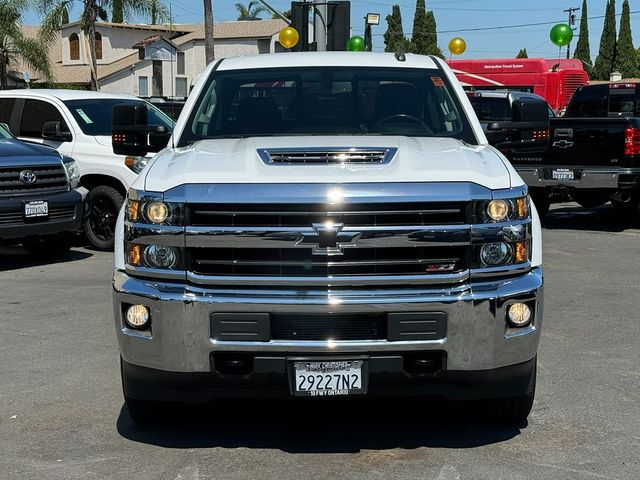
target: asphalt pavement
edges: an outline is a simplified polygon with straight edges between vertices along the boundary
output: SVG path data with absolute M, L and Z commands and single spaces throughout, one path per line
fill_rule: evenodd
M 622 223 L 609 206 L 587 211 L 574 204 L 561 204 L 554 207 L 544 227 L 545 317 L 539 356 L 538 391 L 533 411 L 525 425 L 492 425 L 466 405 L 419 400 L 295 403 L 254 401 L 217 403 L 191 412 L 191 416 L 146 427 L 134 425 L 123 407 L 111 301 L 112 254 L 77 247 L 56 263 L 32 260 L 18 247 L 0 250 L 0 479 L 406 479 L 435 480 L 602 479 L 640 479 L 640 231 Z

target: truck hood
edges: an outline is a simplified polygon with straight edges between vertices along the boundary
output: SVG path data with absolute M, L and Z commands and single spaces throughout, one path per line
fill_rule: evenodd
M 165 150 L 147 167 L 144 190 L 162 192 L 181 184 L 208 183 L 371 183 L 396 182 L 472 182 L 491 189 L 502 189 L 511 187 L 511 176 L 507 161 L 494 149 L 487 145 L 472 146 L 455 139 L 376 136 L 326 136 L 306 137 L 258 137 L 239 139 L 222 139 L 199 141 L 188 147 Z M 337 165 L 270 165 L 263 162 L 257 151 L 262 148 L 302 148 L 364 147 L 369 148 L 397 148 L 397 152 L 389 163 L 370 165 L 357 164 Z
M 55 150 L 49 147 L 23 141 L 16 139 L 0 139 L 0 163 L 2 163 L 2 159 L 6 159 L 10 157 L 25 157 L 32 158 L 37 157 L 43 160 L 56 162 L 60 162 L 60 154 Z

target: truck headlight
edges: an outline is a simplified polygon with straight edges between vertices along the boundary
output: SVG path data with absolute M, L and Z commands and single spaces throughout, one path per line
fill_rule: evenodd
M 512 198 L 498 199 L 482 202 L 476 211 L 479 217 L 479 221 L 483 223 L 494 223 L 503 222 L 511 220 L 523 220 L 529 217 L 529 200 L 527 196 Z
M 147 219 L 152 223 L 157 224 L 161 224 L 166 221 L 170 214 L 170 208 L 166 203 L 162 202 L 151 202 L 146 205 L 145 210 L 145 215 Z
M 78 187 L 80 183 L 80 175 L 79 168 L 76 161 L 73 158 L 64 156 L 63 159 L 63 166 L 71 189 L 74 189 Z
M 139 174 L 149 162 L 150 158 L 146 157 L 136 156 L 127 156 L 124 162 L 127 167 L 135 173 Z
M 480 259 L 483 265 L 488 266 L 500 266 L 509 263 L 513 256 L 513 250 L 511 246 L 504 242 L 496 242 L 494 243 L 488 243 L 482 246 L 480 253 Z
M 505 220 L 508 218 L 510 211 L 510 207 L 509 203 L 505 200 L 493 200 L 488 203 L 486 211 L 490 219 L 496 222 L 500 222 Z
M 145 262 L 149 267 L 156 268 L 171 268 L 175 266 L 177 262 L 177 255 L 175 249 L 171 247 L 159 245 L 150 245 L 145 248 L 143 255 Z

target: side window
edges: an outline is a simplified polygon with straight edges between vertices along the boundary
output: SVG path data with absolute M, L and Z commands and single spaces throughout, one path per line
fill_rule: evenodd
M 69 37 L 70 60 L 74 61 L 75 60 L 79 60 L 80 56 L 79 49 L 79 38 L 77 34 L 76 33 L 72 33 Z
M 66 123 L 57 108 L 53 105 L 47 102 L 38 100 L 27 99 L 25 102 L 20 123 L 20 131 L 19 135 L 25 137 L 38 138 L 42 138 L 42 129 L 45 122 L 50 121 L 60 121 L 62 130 L 68 130 Z
M 11 118 L 12 110 L 15 103 L 15 99 L 11 98 L 0 98 L 0 122 L 10 126 L 10 122 Z

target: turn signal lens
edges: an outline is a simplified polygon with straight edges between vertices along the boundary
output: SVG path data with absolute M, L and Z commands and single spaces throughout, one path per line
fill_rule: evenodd
M 128 201 L 127 210 L 127 216 L 129 221 L 136 222 L 138 219 L 139 214 L 140 202 L 136 200 L 130 200 Z
M 493 200 L 488 203 L 487 208 L 487 213 L 490 218 L 494 221 L 499 222 L 504 220 L 508 217 L 509 211 L 509 203 L 505 200 Z
M 134 266 L 139 266 L 142 262 L 142 255 L 141 246 L 138 244 L 129 244 L 128 249 L 128 264 Z
M 515 243 L 515 263 L 520 263 L 528 261 L 528 250 L 526 241 L 520 241 Z
M 167 219 L 169 215 L 169 208 L 165 203 L 161 202 L 151 202 L 146 207 L 146 216 L 149 221 L 153 223 L 158 224 L 164 223 Z
M 515 214 L 518 219 L 525 219 L 528 215 L 528 211 L 527 198 L 525 197 L 520 197 L 515 199 Z
M 135 329 L 143 329 L 147 327 L 150 319 L 149 309 L 143 305 L 132 305 L 126 310 L 125 321 L 128 327 Z
M 516 327 L 522 327 L 528 325 L 530 322 L 532 314 L 531 310 L 527 304 L 523 303 L 514 303 L 508 307 L 508 319 L 511 324 Z

